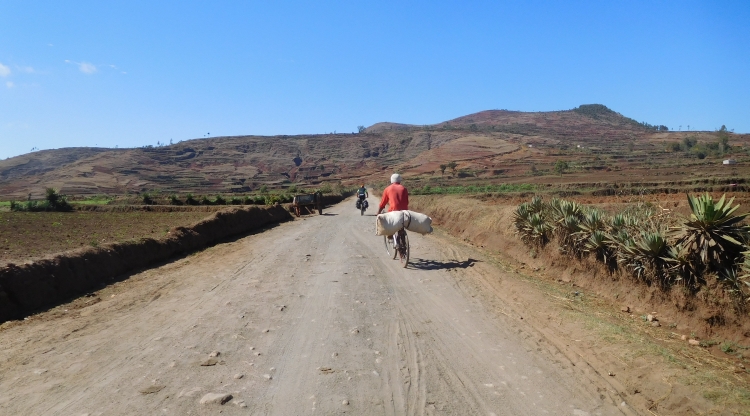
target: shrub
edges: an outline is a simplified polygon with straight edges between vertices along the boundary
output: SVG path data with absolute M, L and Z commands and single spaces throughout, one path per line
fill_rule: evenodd
M 214 201 L 213 200 L 213 205 L 226 205 L 227 202 L 221 195 L 217 195 Z
M 172 194 L 174 195 L 170 195 L 169 200 L 170 198 L 170 204 L 173 205 L 181 205 L 183 204 L 176 195 Z
M 521 237 L 522 241 L 528 245 L 537 248 L 546 245 L 549 241 L 551 233 L 551 227 L 544 219 L 540 213 L 531 213 L 526 205 L 522 204 L 518 208 L 514 214 L 514 220 L 516 231 Z
M 660 284 L 662 287 L 666 287 L 670 284 L 669 262 L 667 259 L 669 252 L 667 241 L 663 234 L 656 232 L 642 232 L 640 238 L 636 239 L 633 245 L 621 245 L 619 260 L 627 269 L 631 270 L 638 279 L 650 284 L 655 282 Z
M 750 301 L 748 293 L 750 282 L 747 275 L 740 275 L 736 269 L 732 268 L 728 268 L 718 273 L 717 280 L 724 285 L 725 289 L 730 295 L 732 298 L 736 308 L 743 311 L 745 310 L 745 302 Z
M 243 203 L 243 199 L 239 197 L 232 197 L 229 203 L 232 205 L 242 205 Z
M 735 215 L 738 205 L 732 206 L 733 200 L 725 201 L 725 195 L 718 202 L 707 194 L 697 197 L 687 196 L 692 213 L 689 219 L 683 219 L 681 226 L 676 226 L 676 219 L 651 204 L 645 203 L 634 204 L 610 217 L 605 213 L 573 202 L 555 198 L 546 203 L 537 197 L 518 206 L 513 216 L 516 232 L 524 243 L 536 250 L 556 237 L 561 252 L 576 257 L 592 255 L 613 270 L 619 266 L 632 273 L 633 277 L 649 285 L 656 284 L 665 289 L 676 284 L 684 284 L 694 293 L 699 286 L 706 284 L 707 276 L 715 276 L 734 300 L 735 308 L 743 311 L 750 300 L 750 250 L 747 246 L 750 234 L 750 228 L 742 222 L 748 214 Z
M 212 205 L 212 201 L 206 196 L 201 196 L 201 199 L 200 204 L 203 205 Z
M 741 257 L 750 232 L 750 227 L 741 223 L 748 214 L 733 215 L 740 205 L 732 206 L 733 198 L 726 203 L 724 194 L 719 201 L 714 202 L 712 197 L 707 193 L 702 196 L 696 197 L 688 195 L 688 201 L 691 211 L 690 219 L 685 219 L 681 227 L 677 228 L 677 243 L 683 247 L 694 268 L 699 269 L 703 266 L 712 271 L 718 271 L 733 267 Z
M 188 193 L 186 196 L 185 203 L 188 205 L 199 205 L 199 201 L 197 201 L 191 193 Z
M 319 190 L 321 193 L 326 194 L 331 194 L 333 191 L 331 185 L 328 183 L 324 183 Z
M 57 191 L 51 188 L 47 188 L 46 191 L 45 200 L 39 201 L 27 201 L 24 203 L 13 201 L 10 202 L 10 207 L 11 211 L 21 212 L 60 211 L 64 212 L 67 211 L 71 211 L 73 208 L 64 197 L 57 193 Z
M 141 196 L 143 204 L 147 205 L 151 205 L 155 203 L 150 194 L 146 193 L 142 193 Z
M 45 188 L 45 199 L 47 203 L 46 206 L 43 210 L 66 211 L 71 211 L 73 206 L 70 206 L 65 198 L 58 193 L 55 189 L 51 188 Z

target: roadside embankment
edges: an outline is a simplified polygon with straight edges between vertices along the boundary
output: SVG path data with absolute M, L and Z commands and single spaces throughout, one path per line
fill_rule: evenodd
M 600 263 L 588 258 L 577 260 L 561 254 L 555 244 L 548 244 L 546 248 L 536 252 L 525 246 L 515 234 L 513 223 L 513 213 L 520 202 L 515 198 L 487 201 L 465 196 L 412 196 L 410 200 L 410 209 L 427 214 L 433 218 L 433 225 L 443 229 L 452 235 L 504 258 L 515 268 L 523 269 L 535 276 L 575 287 L 574 291 L 584 290 L 593 292 L 612 303 L 613 308 L 629 307 L 628 313 L 645 316 L 657 312 L 661 322 L 671 331 L 683 334 L 692 334 L 702 339 L 721 338 L 747 343 L 750 335 L 750 315 L 734 305 L 731 297 L 715 278 L 694 294 L 680 287 L 665 289 L 639 282 L 621 269 L 610 271 Z
M 74 250 L 22 265 L 8 264 L 0 269 L 0 323 L 13 319 L 18 319 L 37 310 L 58 304 L 78 295 L 84 294 L 119 276 L 170 258 L 176 255 L 187 253 L 210 245 L 232 236 L 246 233 L 264 226 L 293 219 L 287 209 L 277 205 L 269 207 L 245 207 L 229 208 L 215 213 L 189 227 L 175 227 L 162 239 L 147 238 Z

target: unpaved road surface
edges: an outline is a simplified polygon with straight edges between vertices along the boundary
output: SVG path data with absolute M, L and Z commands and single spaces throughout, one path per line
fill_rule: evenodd
M 375 237 L 372 212 L 362 218 L 350 199 L 319 216 L 312 216 L 229 242 L 138 274 L 70 304 L 0 330 L 0 415 L 218 414 L 269 415 L 355 414 L 360 415 L 590 415 L 635 414 L 608 386 L 603 376 L 583 371 L 554 346 L 560 343 L 549 339 L 518 317 L 518 312 L 473 279 L 503 277 L 503 272 L 484 261 L 465 257 L 459 248 L 437 236 L 410 235 L 413 265 L 405 269 L 385 254 L 382 237 Z M 209 393 L 231 394 L 226 404 L 199 403 Z

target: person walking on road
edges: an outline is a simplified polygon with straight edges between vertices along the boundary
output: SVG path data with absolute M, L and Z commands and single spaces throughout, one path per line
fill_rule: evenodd
M 388 212 L 408 210 L 408 190 L 401 184 L 402 178 L 400 174 L 394 173 L 391 177 L 391 185 L 385 188 L 382 195 L 378 211 L 378 215 L 384 210 L 386 205 L 390 206 Z M 396 234 L 393 235 L 394 241 L 394 245 L 398 247 Z

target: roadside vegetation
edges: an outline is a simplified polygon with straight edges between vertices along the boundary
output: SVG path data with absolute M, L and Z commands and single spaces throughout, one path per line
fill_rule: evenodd
M 555 241 L 561 253 L 573 258 L 592 257 L 606 265 L 610 271 L 622 270 L 638 282 L 668 290 L 676 286 L 694 295 L 712 280 L 719 281 L 733 300 L 735 308 L 740 312 L 744 312 L 750 299 L 750 227 L 743 222 L 748 214 L 735 214 L 740 205 L 733 205 L 733 199 L 727 200 L 725 195 L 717 201 L 707 193 L 701 196 L 687 196 L 691 213 L 689 218 L 680 218 L 649 203 L 639 203 L 613 214 L 568 200 L 554 198 L 546 202 L 539 197 L 518 206 L 514 214 L 514 223 L 517 234 L 524 243 L 533 249 L 539 249 Z
M 51 211 L 64 212 L 73 210 L 73 208 L 67 201 L 65 197 L 61 195 L 53 188 L 46 188 L 45 193 L 45 199 L 41 201 L 35 201 L 31 200 L 24 202 L 10 201 L 10 211 L 23 211 L 30 212 Z
M 325 195 L 346 195 L 352 192 L 353 190 L 341 188 L 335 190 L 329 186 L 324 186 L 318 189 L 290 189 L 285 192 L 272 192 L 265 189 L 261 189 L 259 194 L 253 195 L 237 195 L 227 196 L 219 194 L 214 196 L 206 195 L 196 195 L 189 193 L 183 196 L 176 194 L 169 195 L 165 201 L 147 194 L 142 194 L 142 203 L 147 205 L 160 204 L 170 205 L 209 206 L 236 205 L 272 205 L 276 203 L 291 203 L 295 195 L 301 193 L 309 193 L 320 192 Z

